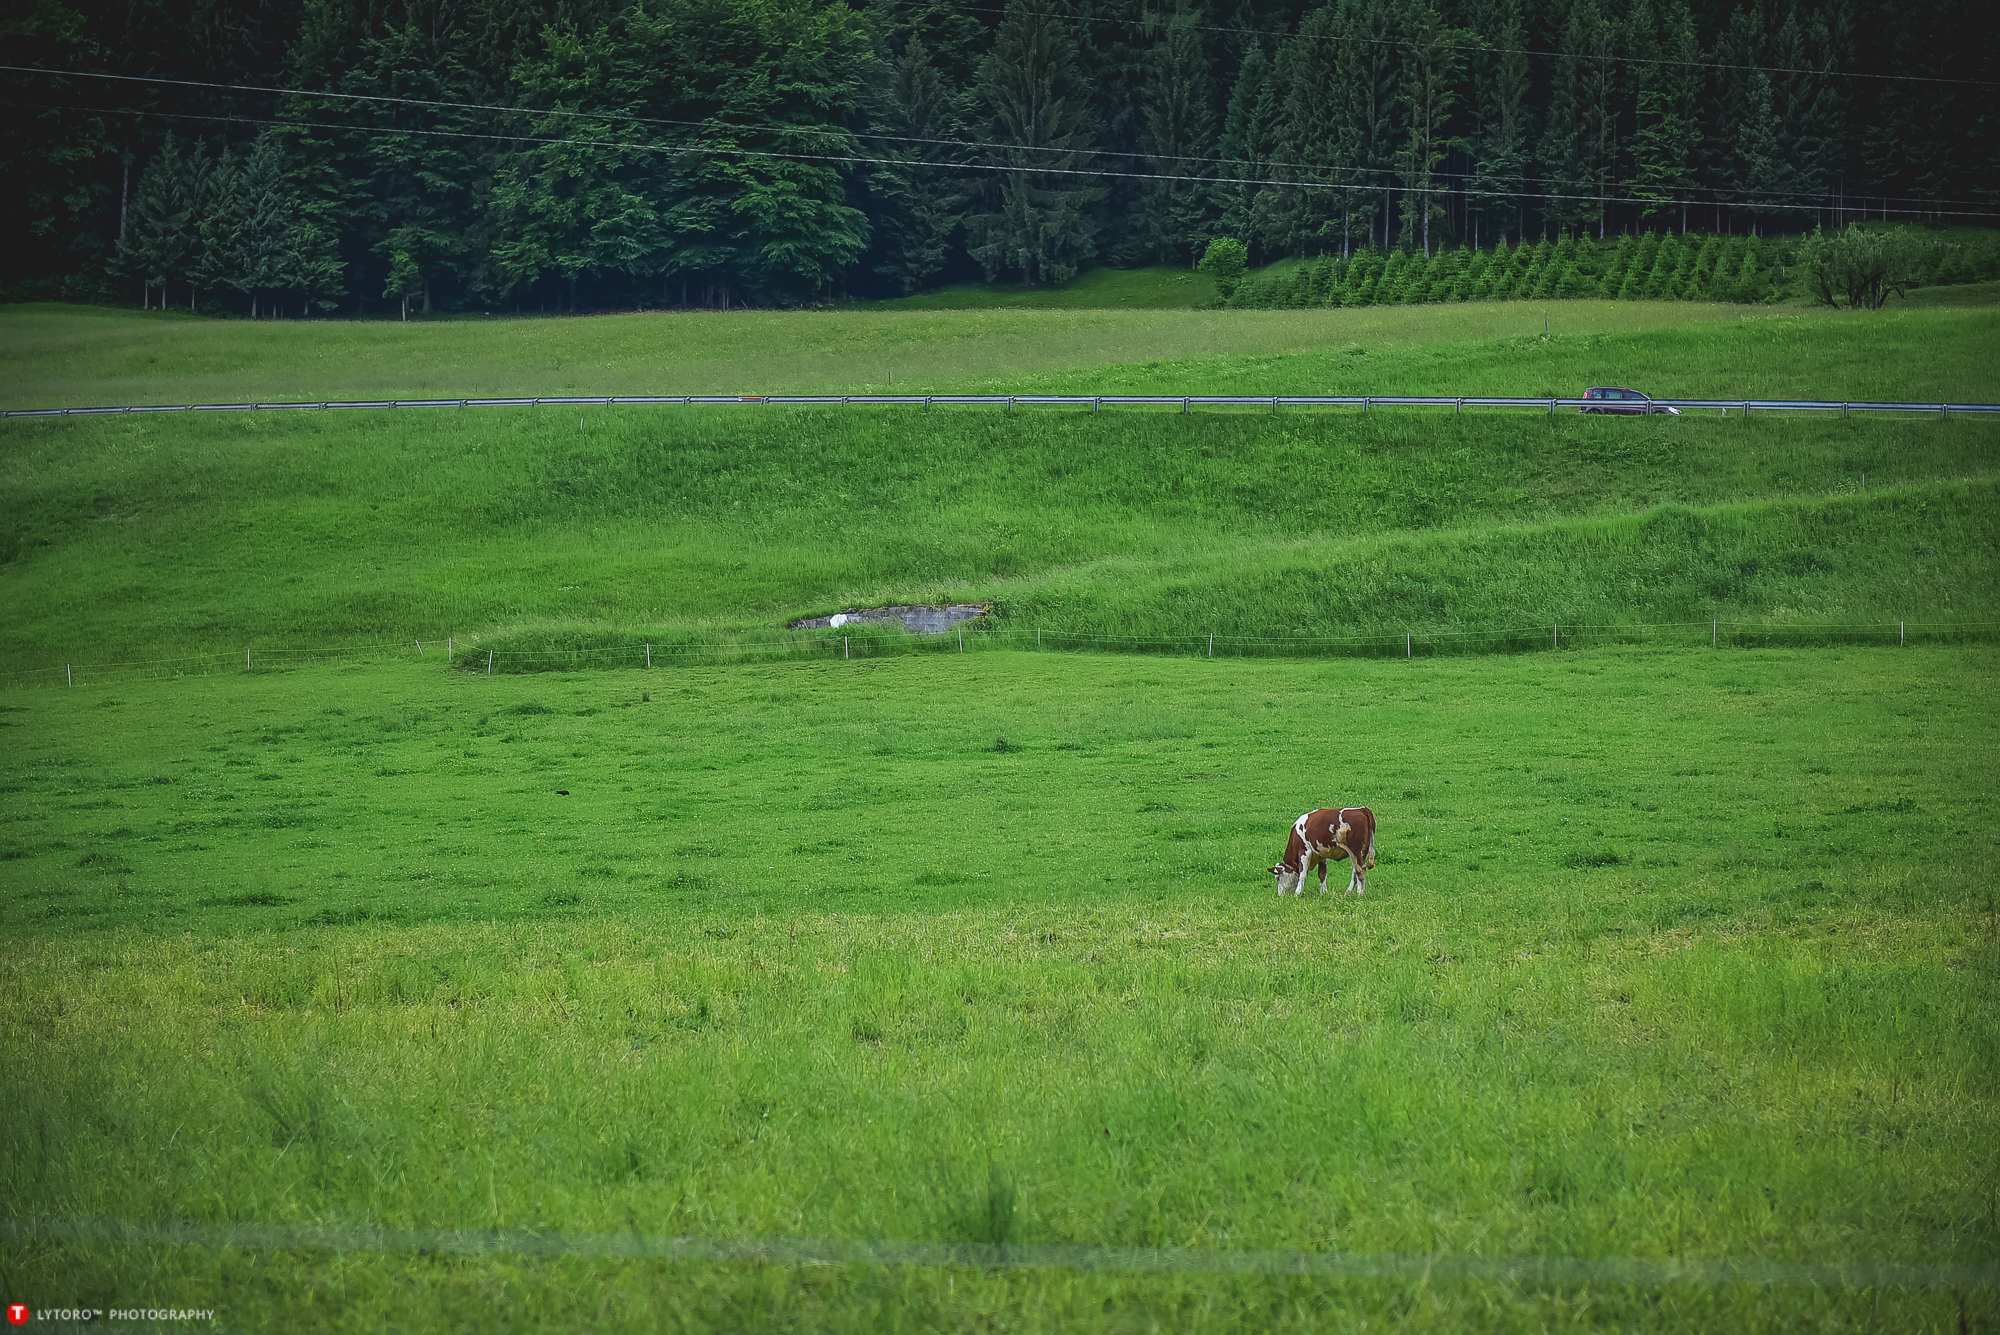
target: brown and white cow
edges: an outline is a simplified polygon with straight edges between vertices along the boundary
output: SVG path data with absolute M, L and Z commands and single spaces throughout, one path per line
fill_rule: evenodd
M 1328 865 L 1351 857 L 1354 863 L 1349 888 L 1357 897 L 1365 891 L 1365 872 L 1375 866 L 1375 820 L 1370 808 L 1317 809 L 1304 814 L 1295 822 L 1282 860 L 1272 868 L 1278 893 L 1302 894 L 1310 873 L 1317 867 L 1321 893 L 1327 893 Z

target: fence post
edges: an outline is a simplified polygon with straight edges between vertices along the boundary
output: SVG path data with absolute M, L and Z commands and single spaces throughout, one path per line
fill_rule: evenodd
M 250 668 L 251 664 L 251 651 L 246 648 L 246 670 Z
M 1719 618 L 1712 620 L 1711 648 L 1715 648 L 1717 644 L 1719 629 Z
M 1899 646 L 1905 645 L 1906 641 L 1906 622 L 1899 620 Z
M 1559 625 L 1552 623 L 1552 648 L 1559 648 Z
M 960 652 L 964 652 L 963 633 L 962 625 L 958 630 L 958 645 Z
M 1190 408 L 1190 399 L 1184 396 L 1183 403 L 1183 414 L 1188 415 Z
M 486 671 L 487 675 L 491 675 L 493 667 L 493 650 L 489 649 L 488 663 Z
M 452 657 L 453 645 L 453 637 L 448 636 L 447 643 L 447 662 L 450 663 Z
M 73 688 L 74 683 L 73 676 L 73 665 L 66 664 L 66 680 L 69 687 Z
M 1214 633 L 1210 632 L 1208 638 L 1208 643 L 1207 656 L 1213 658 L 1213 651 Z
M 843 635 L 843 659 L 851 659 L 850 644 L 850 637 Z
M 1093 402 L 1093 415 L 1098 415 L 1101 411 L 1101 396 L 1097 396 Z
M 1456 402 L 1455 411 L 1455 415 L 1462 415 L 1463 405 L 1463 399 L 1459 398 Z
M 1412 651 L 1412 640 L 1411 633 L 1406 630 L 1406 658 L 1410 658 L 1413 656 Z
M 650 669 L 652 662 L 650 650 L 650 644 L 648 641 L 645 646 L 646 667 Z

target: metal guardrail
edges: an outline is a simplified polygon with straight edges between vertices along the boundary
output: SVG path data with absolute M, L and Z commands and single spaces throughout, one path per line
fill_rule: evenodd
M 494 407 L 819 405 L 892 406 L 971 405 L 1017 407 L 1089 407 L 1096 413 L 1107 407 L 1177 407 L 1186 414 L 1194 407 L 1340 407 L 1361 409 L 1414 407 L 1451 408 L 1458 414 L 1469 408 L 1542 409 L 1552 416 L 1558 409 L 1604 408 L 1604 402 L 1579 398 L 1265 395 L 1005 395 L 935 394 L 931 395 L 765 395 L 577 396 L 218 403 L 0 410 L 0 418 L 61 417 L 143 413 Z M 1815 412 L 1892 412 L 1936 414 L 1943 420 L 1954 414 L 2000 414 L 2000 404 L 1980 403 L 1716 399 L 1654 399 L 1653 406 L 1689 410 Z

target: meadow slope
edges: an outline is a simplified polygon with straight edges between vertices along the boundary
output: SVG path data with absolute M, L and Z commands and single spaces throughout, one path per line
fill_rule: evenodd
M 1998 821 L 1999 424 L 1972 420 L 1313 413 L 840 412 L 750 409 L 107 418 L 0 423 L 0 728 L 0 1193 L 0 1268 L 11 1302 L 215 1308 L 218 1329 L 301 1331 L 1547 1331 L 1989 1331 L 2000 1318 Z M 671 366 L 732 388 L 848 386 L 889 351 L 965 386 L 1405 389 L 1624 381 L 1675 392 L 1855 394 L 1919 385 L 2000 400 L 1993 312 L 1973 307 L 1864 316 L 1575 304 L 1523 331 L 1521 307 L 1258 313 L 941 312 L 282 326 L 38 309 L 0 311 L 6 397 L 268 397 L 481 382 L 631 387 Z M 1299 810 L 1363 801 L 1383 832 L 1366 899 L 1272 896 L 1269 866 Z M 809 636 L 789 659 L 717 661 L 794 615 L 920 596 L 990 601 L 968 642 Z M 958 1264 L 795 1264 L 753 1248 L 770 1239 L 1084 1250 L 962 1255 Z M 1419 1259 L 1369 1277 L 1231 1272 L 1231 1250 Z M 1635 1279 L 1631 1263 L 1714 1265 L 1732 1281 Z M 1414 658 L 1310 657 L 1364 631 Z M 1453 1277 L 1453 1265 L 1526 1259 L 1514 1277 Z M 1647 628 L 1693 618 L 1738 622 L 1734 636 Z M 1152 657 L 1074 651 L 1109 633 Z
M 2000 424 L 1978 420 L 1695 417 L 1613 421 L 1573 415 L 1222 411 L 1194 414 L 733 408 L 451 411 L 7 422 L 0 474 L 0 590 L 11 609 L 0 670 L 15 674 L 215 653 L 457 639 L 488 648 L 638 642 L 697 631 L 752 632 L 847 605 L 952 597 L 993 603 L 995 625 L 1073 635 L 1433 638 L 1560 621 L 1619 626 L 1720 619 L 1767 625 L 1983 620 L 1994 608 L 1999 540 L 1990 488 Z M 1491 390 L 1570 392 L 1607 372 L 1659 389 L 1779 394 L 1934 389 L 1997 398 L 1989 310 L 1741 319 L 1669 306 L 1678 328 L 1451 343 L 1425 337 L 1478 331 L 1480 310 L 1280 314 L 1261 326 L 1267 352 L 1036 372 L 1017 388 Z M 395 325 L 269 325 L 270 346 L 251 356 L 247 325 L 28 311 L 11 316 L 16 336 L 54 319 L 107 331 L 89 399 L 110 394 L 183 328 L 208 340 L 240 391 L 279 392 L 258 360 L 320 345 L 324 375 L 364 379 L 415 335 Z M 518 341 L 568 335 L 615 367 L 671 319 L 622 318 L 440 325 L 434 356 L 519 355 Z M 786 365 L 788 330 L 896 330 L 916 338 L 929 320 L 951 325 L 981 358 L 1010 356 L 1033 313 L 795 315 L 714 328 L 762 329 L 770 365 Z M 1287 352 L 1287 340 L 1351 313 L 1388 332 L 1376 346 Z M 1094 312 L 1121 339 L 1106 356 L 1171 344 L 1160 316 Z M 1038 349 L 1053 359 L 1081 355 L 1056 332 Z M 749 365 L 746 344 L 723 349 L 740 377 Z M 1563 322 L 1614 315 L 1582 303 Z M 791 372 L 804 388 L 812 358 L 799 352 Z

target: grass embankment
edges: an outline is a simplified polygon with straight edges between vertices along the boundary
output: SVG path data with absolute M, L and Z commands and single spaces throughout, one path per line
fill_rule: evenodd
M 15 1215 L 757 1238 L 775 1236 L 1447 1254 L 1991 1264 L 1996 1029 L 1993 650 L 1657 652 L 1320 665 L 1000 656 L 517 679 L 463 677 L 434 668 L 299 673 L 29 693 L 8 711 L 0 1049 L 16 1093 L 0 1134 L 0 1177 Z M 545 1329 L 586 1314 L 591 1328 L 1058 1329 L 1128 1320 L 1191 1331 L 1581 1325 L 1682 1329 L 1973 1329 L 1994 1319 L 1993 1291 L 1519 1284 L 475 1257 L 0 1242 L 19 1297 L 84 1305 L 214 1305 L 231 1329 Z M 1264 869 L 1301 798 L 1374 804 L 1382 848 L 1367 900 L 1273 899 Z
M 1105 413 L 739 408 L 160 418 L 8 423 L 0 581 L 11 615 L 2 668 L 12 672 L 244 651 L 444 639 L 515 648 L 761 633 L 806 612 L 931 597 L 992 600 L 998 625 L 1060 634 L 1271 638 L 1413 637 L 1441 646 L 1466 632 L 1567 622 L 1612 629 L 1717 618 L 1786 631 L 1802 624 L 1982 620 L 1996 605 L 1995 427 L 1990 421 L 1692 417 L 1664 419 L 1334 412 Z M 1123 388 L 1568 391 L 1599 378 L 1702 393 L 1953 390 L 1993 398 L 1992 312 L 1832 317 L 1443 345 L 1421 343 L 1430 312 L 1363 313 L 1398 333 L 1374 349 L 1210 358 L 1024 376 L 1020 389 Z M 294 326 L 282 333 L 330 339 L 329 354 L 384 327 Z M 602 320 L 560 326 L 614 344 L 645 323 Z M 551 324 L 470 330 L 488 351 Z

